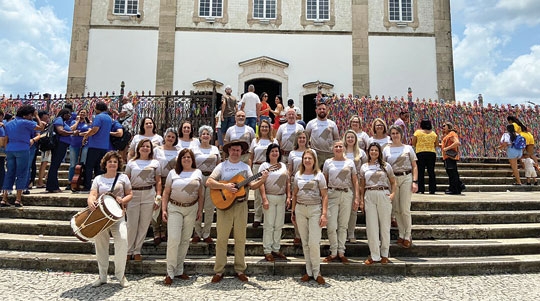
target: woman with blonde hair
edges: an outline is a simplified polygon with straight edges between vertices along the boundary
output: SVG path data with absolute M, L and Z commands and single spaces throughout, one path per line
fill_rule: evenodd
M 359 116 L 357 115 L 353 115 L 349 120 L 349 127 L 357 136 L 358 143 L 358 147 L 364 151 L 364 153 L 366 149 L 369 144 L 369 139 L 370 139 L 367 133 L 362 130 L 362 122 Z
M 306 272 L 301 279 L 302 282 L 307 282 L 312 278 L 321 285 L 326 283 L 320 272 L 320 243 L 322 232 L 322 228 L 327 225 L 327 216 L 328 200 L 326 180 L 323 174 L 320 170 L 316 155 L 311 149 L 307 149 L 302 156 L 302 162 L 299 169 L 294 178 L 294 187 L 292 197 L 292 205 L 291 218 L 293 223 L 297 225 L 300 233 L 306 265 Z
M 299 169 L 302 162 L 302 157 L 304 153 L 309 147 L 309 142 L 306 134 L 304 129 L 297 131 L 294 135 L 294 139 L 293 150 L 289 154 L 287 162 L 288 169 L 290 177 L 291 185 L 291 192 L 294 187 L 292 186 L 294 182 L 294 178 Z M 295 232 L 295 237 L 293 241 L 293 245 L 300 246 L 301 244 L 301 240 L 297 225 L 293 223 Z M 316 151 L 311 149 L 311 150 L 316 156 Z
M 266 161 L 265 155 L 268 146 L 273 143 L 278 144 L 277 140 L 275 139 L 271 129 L 271 123 L 267 120 L 261 120 L 259 127 L 259 131 L 255 138 L 252 140 L 249 151 L 250 153 L 250 163 L 252 170 L 253 174 L 259 173 L 258 172 L 260 165 Z M 254 209 L 255 213 L 254 217 L 253 228 L 258 228 L 261 223 L 263 215 L 261 194 L 259 189 L 254 191 L 255 195 Z
M 363 149 L 358 146 L 359 140 L 357 134 L 351 129 L 346 131 L 345 135 L 343 137 L 343 143 L 345 147 L 345 157 L 352 160 L 354 162 L 357 173 L 357 177 L 358 175 L 362 164 L 366 163 L 368 159 L 366 154 Z M 358 207 L 355 209 L 351 207 L 351 212 L 348 225 L 347 234 L 347 238 L 352 244 L 357 242 L 355 235 Z

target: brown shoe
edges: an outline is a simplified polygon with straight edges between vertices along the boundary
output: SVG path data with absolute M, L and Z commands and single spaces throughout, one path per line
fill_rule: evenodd
M 404 239 L 402 238 L 398 238 L 396 242 L 397 245 L 402 247 Z
M 337 256 L 334 256 L 330 255 L 328 256 L 322 260 L 324 261 L 322 262 L 328 263 L 333 261 L 337 259 Z
M 404 248 L 410 248 L 412 244 L 413 243 L 409 240 L 404 240 L 402 246 Z
M 397 222 L 395 218 L 392 218 L 391 223 L 391 227 L 395 227 L 394 228 L 398 227 L 398 226 Z
M 210 237 L 208 237 L 204 239 L 204 243 L 205 242 L 209 244 L 213 244 L 214 242 L 212 238 Z
M 338 256 L 342 263 L 344 264 L 348 264 L 350 263 L 348 259 L 345 255 L 340 255 L 342 256 Z
M 161 244 L 161 242 L 162 242 L 160 237 L 154 237 L 154 240 L 153 241 L 155 246 L 157 246 Z
M 287 257 L 281 252 L 274 252 L 270 253 L 275 257 L 273 258 L 279 258 L 285 260 L 287 260 Z
M 236 275 L 239 280 L 243 282 L 248 282 L 248 277 L 243 273 L 239 273 Z
M 134 261 L 139 262 L 141 262 L 143 259 L 141 255 L 142 254 L 135 254 L 133 257 Z
M 216 274 L 212 277 L 211 281 L 212 283 L 216 283 L 220 282 L 223 278 L 223 274 Z
M 382 257 L 380 263 L 383 264 L 388 264 L 389 262 L 389 261 L 388 257 Z
M 367 265 L 371 265 L 375 263 L 380 263 L 380 261 L 373 261 L 371 257 L 370 257 L 364 261 L 364 264 Z
M 132 255 L 127 255 L 127 257 L 126 261 L 131 261 L 132 259 Z
M 300 281 L 303 282 L 307 282 L 312 278 L 307 274 L 305 274 L 301 277 Z
M 186 274 L 184 273 L 180 275 L 177 275 L 173 278 L 177 279 L 188 280 L 191 278 Z
M 294 238 L 293 243 L 295 246 L 300 246 L 302 245 L 301 240 L 300 238 Z
M 320 275 L 318 277 L 317 275 L 316 282 L 320 285 L 324 285 L 325 283 L 325 282 L 324 278 Z
M 201 241 L 200 237 L 198 236 L 193 236 L 192 240 L 190 241 L 193 243 L 197 243 Z
M 270 253 L 264 255 L 266 261 L 270 262 L 274 262 L 274 258 L 272 254 Z
M 252 225 L 252 227 L 256 229 L 257 228 L 262 224 L 258 221 L 254 221 Z
M 174 282 L 173 281 L 170 276 L 167 275 L 165 279 L 164 280 L 164 284 L 166 285 L 170 285 Z

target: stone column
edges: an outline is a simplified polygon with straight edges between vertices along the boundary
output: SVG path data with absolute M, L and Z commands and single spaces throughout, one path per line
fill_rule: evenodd
M 158 42 L 157 66 L 156 75 L 156 83 L 155 94 L 158 95 L 164 92 L 173 91 L 174 67 L 175 37 L 177 9 L 177 0 L 169 0 L 167 1 L 160 1 L 159 31 Z
M 370 86 L 369 77 L 369 45 L 368 38 L 369 34 L 368 11 L 369 5 L 367 0 L 352 0 L 352 43 L 353 83 L 353 94 L 367 95 L 370 94 L 369 90 Z
M 455 100 L 455 92 L 454 75 L 452 42 L 451 21 L 450 0 L 439 0 L 433 2 L 434 12 L 434 24 L 436 44 L 437 77 L 438 85 L 438 97 L 448 101 Z
M 83 0 L 75 0 L 71 43 L 70 58 L 68 74 L 67 89 L 66 91 L 68 96 L 71 94 L 77 94 L 81 95 L 85 93 L 86 76 L 88 55 L 88 48 L 91 16 L 92 6 L 91 1 Z

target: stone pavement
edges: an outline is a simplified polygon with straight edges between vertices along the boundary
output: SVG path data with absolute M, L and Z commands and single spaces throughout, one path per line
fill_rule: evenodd
M 299 277 L 265 276 L 251 277 L 249 282 L 245 284 L 234 278 L 227 277 L 219 284 L 210 284 L 211 275 L 196 275 L 185 281 L 178 280 L 169 287 L 162 286 L 163 276 L 135 275 L 127 275 L 131 285 L 123 290 L 116 280 L 109 278 L 109 283 L 97 288 L 92 288 L 90 284 L 96 279 L 97 275 L 41 271 L 25 271 L 4 269 L 0 271 L 0 279 L 2 286 L 0 297 L 6 300 L 178 300 L 283 300 L 289 299 L 306 300 L 540 300 L 540 274 L 515 274 L 475 276 L 423 277 L 383 276 L 368 277 L 334 276 L 326 277 L 327 284 L 321 287 L 313 281 L 306 284 L 299 282 Z

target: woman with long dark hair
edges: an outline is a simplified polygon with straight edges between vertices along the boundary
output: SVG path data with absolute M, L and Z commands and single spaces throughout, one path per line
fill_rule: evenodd
M 524 137 L 526 141 L 526 146 L 523 152 L 528 154 L 531 159 L 533 159 L 535 168 L 538 170 L 540 170 L 538 163 L 538 159 L 536 156 L 534 149 L 535 145 L 535 141 L 533 135 L 529 132 L 527 127 L 517 118 L 514 116 L 508 116 L 507 119 L 514 127 L 515 133 L 516 133 Z
M 144 139 L 149 139 L 154 147 L 159 146 L 163 144 L 163 137 L 157 133 L 157 127 L 154 121 L 151 117 L 144 117 L 140 123 L 139 134 L 135 135 L 132 140 L 129 147 L 128 159 L 132 159 L 135 155 L 135 150 L 139 142 Z
M 276 95 L 275 100 L 276 105 L 276 109 L 274 110 L 270 110 L 274 115 L 274 123 L 272 129 L 273 136 L 275 137 L 278 129 L 279 129 L 280 123 L 281 118 L 285 116 L 285 112 L 283 104 L 283 99 L 281 95 Z
M 516 133 L 514 124 L 510 124 L 506 126 L 507 132 L 503 134 L 500 140 L 501 143 L 499 147 L 500 150 L 506 149 L 508 159 L 511 166 L 515 181 L 513 185 L 522 185 L 520 177 L 518 165 L 518 160 L 522 157 L 523 150 L 519 149 L 513 147 L 513 143 L 516 139 L 519 134 Z
M 386 162 L 383 159 L 382 149 L 378 143 L 374 142 L 369 145 L 368 150 L 369 162 L 362 165 L 360 172 L 360 192 L 361 196 L 360 207 L 365 207 L 366 221 L 366 229 L 370 255 L 364 262 L 365 265 L 371 265 L 375 263 L 387 264 L 389 260 L 390 229 L 392 205 L 396 190 L 396 182 L 392 167 Z

